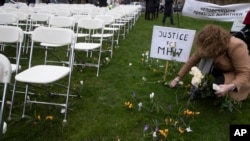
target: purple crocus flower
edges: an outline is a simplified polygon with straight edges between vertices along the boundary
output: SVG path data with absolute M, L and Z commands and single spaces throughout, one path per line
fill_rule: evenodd
M 155 132 L 158 132 L 159 129 L 157 125 L 155 128 Z
M 132 98 L 135 98 L 136 97 L 136 93 L 134 91 L 132 94 Z
M 144 128 L 144 132 L 145 132 L 149 129 L 149 125 L 145 125 Z
M 167 111 L 172 111 L 172 105 L 168 105 L 167 109 L 169 110 Z

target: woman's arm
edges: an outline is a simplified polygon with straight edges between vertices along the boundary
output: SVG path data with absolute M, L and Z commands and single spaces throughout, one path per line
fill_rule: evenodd
M 194 53 L 190 58 L 182 67 L 179 71 L 177 76 L 171 81 L 169 85 L 171 88 L 176 86 L 181 79 L 189 72 L 192 67 L 198 64 L 201 59 L 197 53 L 198 52 L 194 52 Z

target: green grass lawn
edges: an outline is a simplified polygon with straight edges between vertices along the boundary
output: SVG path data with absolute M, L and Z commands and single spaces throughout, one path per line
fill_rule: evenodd
M 113 57 L 110 62 L 101 66 L 100 72 L 100 76 L 96 78 L 96 69 L 87 67 L 83 69 L 79 68 L 74 68 L 72 79 L 72 88 L 79 92 L 80 97 L 74 98 L 70 98 L 68 120 L 66 124 L 62 124 L 63 114 L 60 114 L 60 107 L 41 105 L 32 105 L 27 111 L 28 118 L 21 119 L 21 114 L 23 95 L 17 93 L 13 113 L 12 120 L 8 121 L 8 130 L 1 140 L 10 141 L 153 141 L 152 133 L 157 126 L 160 130 L 165 129 L 169 129 L 169 133 L 166 140 L 171 141 L 229 141 L 229 124 L 250 124 L 250 102 L 248 98 L 243 104 L 240 112 L 236 111 L 231 112 L 227 110 L 221 111 L 219 106 L 215 106 L 212 99 L 204 99 L 192 101 L 188 101 L 187 89 L 185 86 L 191 81 L 188 75 L 184 80 L 184 85 L 172 90 L 167 86 L 163 84 L 164 67 L 154 71 L 149 66 L 142 63 L 141 59 L 144 52 L 150 50 L 153 26 L 156 25 L 161 26 L 162 12 L 157 20 L 149 21 L 144 20 L 144 13 L 142 13 L 135 25 L 129 32 L 125 39 L 121 39 L 118 47 L 115 48 Z M 201 20 L 185 17 L 179 14 L 179 28 L 190 29 L 198 31 L 206 24 L 214 24 L 222 26 L 229 30 L 233 23 Z M 167 81 L 173 79 L 182 64 L 180 63 L 171 63 L 166 78 Z M 190 117 L 183 116 L 183 112 L 186 108 L 201 113 Z M 182 134 L 178 132 L 178 127 L 185 128 L 191 126 L 192 132 L 185 132 Z M 179 122 L 175 127 L 172 123 L 166 124 L 166 119 L 171 119 Z M 127 108 L 124 103 L 129 101 L 133 103 L 133 109 Z M 175 25 L 172 27 L 178 27 L 178 17 L 175 13 Z M 149 96 L 154 91 L 154 102 L 152 103 Z M 156 140 L 165 140 L 158 132 Z M 141 102 L 144 104 L 139 112 L 137 104 Z M 36 57 L 42 59 L 42 54 L 36 52 Z M 46 120 L 45 116 L 53 116 L 53 120 Z M 158 62 L 164 66 L 166 61 L 161 60 Z M 145 125 L 149 125 L 149 129 L 144 132 Z M 102 58 L 108 57 L 109 54 L 104 54 Z M 41 115 L 41 121 L 36 117 Z M 83 86 L 80 85 L 80 81 L 83 81 Z M 169 25 L 169 19 L 165 22 Z M 7 118 L 8 108 L 5 115 Z M 135 97 L 131 96 L 135 93 Z

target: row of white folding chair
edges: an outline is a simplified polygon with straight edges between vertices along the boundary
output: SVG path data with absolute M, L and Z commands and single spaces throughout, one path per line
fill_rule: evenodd
M 104 26 L 104 32 L 101 36 L 101 34 L 97 34 L 93 35 L 93 38 L 101 38 L 99 37 L 103 36 L 103 40 L 106 41 L 107 41 L 108 44 L 110 44 L 107 48 L 106 50 L 102 50 L 104 51 L 108 51 L 110 52 L 110 56 L 112 59 L 113 53 L 115 33 L 119 33 L 119 28 L 113 26 L 112 24 L 115 23 L 115 17 L 111 15 L 99 15 L 95 16 L 95 19 L 99 19 L 103 20 L 105 28 Z
M 129 33 L 129 30 L 133 28 L 132 27 L 136 24 L 135 23 L 138 18 L 138 8 L 137 8 L 134 6 L 121 5 L 117 7 L 116 7 L 110 11 L 112 12 L 121 14 L 121 18 L 122 17 L 120 21 L 118 22 L 126 24 L 127 33 Z
M 115 22 L 111 25 L 114 27 L 115 27 L 119 28 L 117 36 L 117 39 L 115 40 L 117 45 L 119 44 L 120 35 L 124 36 L 123 37 L 123 39 L 125 39 L 126 31 L 126 26 L 124 22 L 120 22 L 122 18 L 122 15 L 119 13 L 112 12 L 108 12 L 107 14 L 106 12 L 106 15 L 110 15 L 114 16 L 115 20 Z M 121 32 L 122 30 L 122 34 Z

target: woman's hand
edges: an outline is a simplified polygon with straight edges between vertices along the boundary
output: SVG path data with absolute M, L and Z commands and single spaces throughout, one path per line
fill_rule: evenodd
M 176 86 L 180 80 L 180 77 L 178 75 L 176 78 L 175 76 L 175 80 L 174 78 L 171 82 L 170 80 L 169 87 L 172 88 L 176 87 Z
M 223 85 L 219 85 L 219 89 L 214 93 L 219 97 L 223 97 L 224 96 L 230 91 L 235 88 L 235 85 L 233 84 L 221 84 Z

